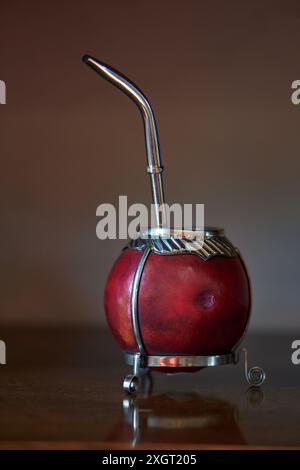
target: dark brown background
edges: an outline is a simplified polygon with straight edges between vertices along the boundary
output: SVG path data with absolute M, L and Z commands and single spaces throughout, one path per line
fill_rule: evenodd
M 80 61 L 83 53 L 90 53 L 119 69 L 137 82 L 150 98 L 157 116 L 165 174 L 167 202 L 205 203 L 207 223 L 225 227 L 228 235 L 240 248 L 246 260 L 252 280 L 254 296 L 252 328 L 299 328 L 299 274 L 298 270 L 299 194 L 299 133 L 300 107 L 293 106 L 290 99 L 292 81 L 300 78 L 300 4 L 296 1 L 87 1 L 2 1 L 0 21 L 0 78 L 7 84 L 7 104 L 0 106 L 1 201 L 1 323 L 101 324 L 104 320 L 102 298 L 105 278 L 124 241 L 98 241 L 95 234 L 97 206 L 103 202 L 117 203 L 119 194 L 127 194 L 130 202 L 150 202 L 148 182 L 144 173 L 145 157 L 142 127 L 139 114 L 130 101 L 93 73 Z

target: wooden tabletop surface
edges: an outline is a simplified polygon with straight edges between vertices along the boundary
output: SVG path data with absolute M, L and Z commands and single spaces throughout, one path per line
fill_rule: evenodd
M 178 449 L 229 448 L 300 448 L 300 366 L 291 364 L 291 344 L 296 334 L 274 335 L 268 334 L 248 335 L 244 343 L 249 348 L 249 364 L 262 366 L 268 375 L 262 389 L 250 389 L 246 382 L 242 363 L 203 370 L 197 373 L 169 376 L 159 373 L 153 373 L 153 391 L 150 395 L 145 391 L 134 398 L 125 395 L 122 390 L 122 381 L 129 369 L 124 364 L 121 352 L 108 331 L 79 329 L 73 330 L 5 328 L 1 327 L 0 338 L 7 343 L 7 365 L 0 365 L 0 449 Z

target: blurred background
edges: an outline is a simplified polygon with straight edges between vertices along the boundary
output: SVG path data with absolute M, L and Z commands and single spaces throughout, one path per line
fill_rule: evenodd
M 253 289 L 252 330 L 299 330 L 299 196 L 300 107 L 291 103 L 291 83 L 300 77 L 300 4 L 295 0 L 217 1 L 141 0 L 81 1 L 54 0 L 50 2 L 5 0 L 1 4 L 0 31 L 0 77 L 7 85 L 7 105 L 0 105 L 1 206 L 0 325 L 80 325 L 100 327 L 105 321 L 102 302 L 105 280 L 125 241 L 101 241 L 96 238 L 96 207 L 103 202 L 117 204 L 119 195 L 128 195 L 128 203 L 151 201 L 148 180 L 144 170 L 146 163 L 142 122 L 136 107 L 123 95 L 81 63 L 81 55 L 88 53 L 112 65 L 134 80 L 145 92 L 154 107 L 159 131 L 167 202 L 205 203 L 205 224 L 223 226 L 229 238 L 240 248 L 249 270 Z

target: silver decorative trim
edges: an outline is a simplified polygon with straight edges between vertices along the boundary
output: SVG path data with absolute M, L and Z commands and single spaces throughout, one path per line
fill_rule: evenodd
M 134 240 L 131 240 L 128 247 L 135 250 L 139 250 L 143 251 L 149 249 L 156 254 L 165 255 L 188 254 L 193 254 L 199 256 L 202 260 L 206 261 L 215 256 L 232 257 L 237 257 L 238 253 L 236 249 L 227 238 L 223 235 L 221 231 L 216 229 L 206 229 L 202 231 L 196 231 L 181 232 L 179 237 L 179 231 L 169 231 L 165 229 L 159 231 L 142 234 L 142 237 Z

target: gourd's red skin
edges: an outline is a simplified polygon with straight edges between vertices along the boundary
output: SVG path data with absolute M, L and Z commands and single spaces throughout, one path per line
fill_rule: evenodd
M 240 257 L 214 257 L 204 262 L 199 256 L 190 254 L 170 255 L 162 255 L 151 253 L 147 259 L 141 279 L 138 304 L 140 327 L 147 355 L 212 355 L 229 353 L 239 341 L 245 330 L 250 312 L 250 289 L 248 277 L 243 263 Z M 136 267 L 142 255 L 142 251 L 126 249 L 115 262 L 108 278 L 105 290 L 105 309 L 109 325 L 121 348 L 127 352 L 138 352 L 133 334 L 130 313 L 130 300 L 133 279 Z

